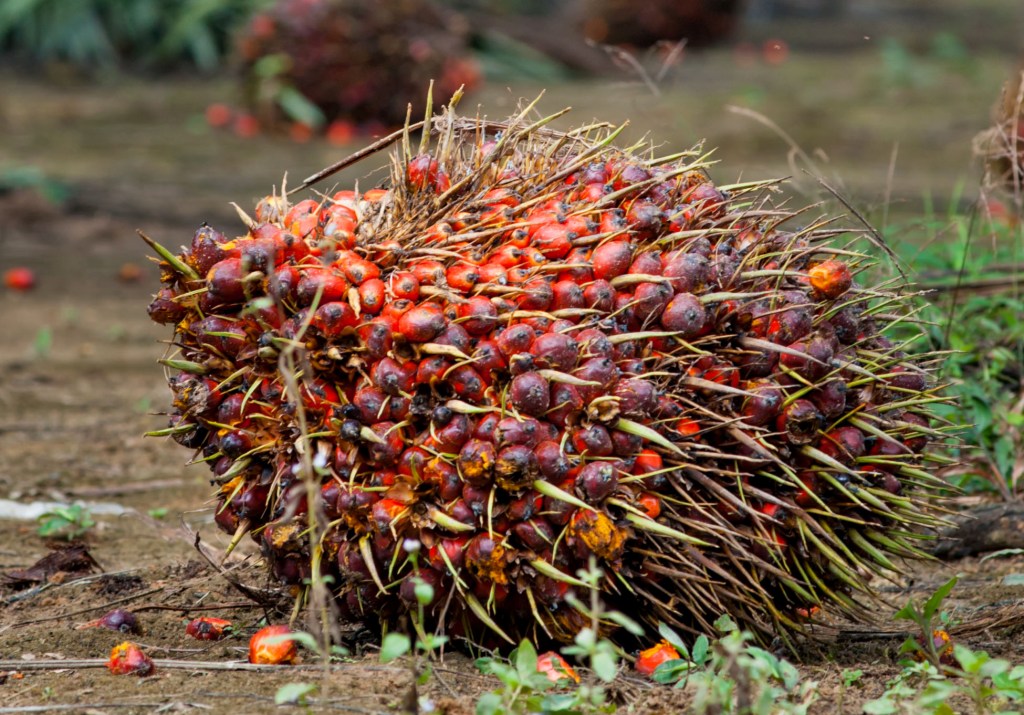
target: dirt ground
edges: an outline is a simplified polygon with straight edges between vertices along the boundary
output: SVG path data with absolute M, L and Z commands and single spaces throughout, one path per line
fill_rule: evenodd
M 129 82 L 89 88 L 32 83 L 4 74 L 0 78 L 0 124 L 6 144 L 0 170 L 33 165 L 71 190 L 64 203 L 52 204 L 29 192 L 0 193 L 0 269 L 25 264 L 38 272 L 39 286 L 31 293 L 0 292 L 0 498 L 21 502 L 82 500 L 93 505 L 96 522 L 85 543 L 102 570 L 82 579 L 0 589 L 0 712 L 271 712 L 277 687 L 295 681 L 320 683 L 317 709 L 362 713 L 396 712 L 412 678 L 407 665 L 379 666 L 371 648 L 325 674 L 313 666 L 256 672 L 224 666 L 245 660 L 246 640 L 264 614 L 208 566 L 193 546 L 195 532 L 215 552 L 229 540 L 212 523 L 206 472 L 201 466 L 185 468 L 186 451 L 168 441 L 141 436 L 158 427 L 169 396 L 157 360 L 168 331 L 149 323 L 144 311 L 158 278 L 134 232 L 138 227 L 170 247 L 186 242 L 202 220 L 231 230 L 239 225 L 228 200 L 246 206 L 288 172 L 294 182 L 348 152 L 316 142 L 301 145 L 266 137 L 248 141 L 206 130 L 200 115 L 207 102 L 232 95 L 224 82 Z M 784 68 L 739 68 L 731 53 L 694 59 L 660 97 L 633 83 L 578 84 L 549 90 L 546 110 L 574 104 L 576 120 L 632 118 L 637 137 L 647 130 L 679 149 L 702 137 L 722 148 L 720 181 L 791 173 L 785 142 L 765 126 L 729 111 L 727 105 L 744 103 L 781 124 L 816 160 L 865 206 L 878 206 L 886 195 L 895 212 L 913 214 L 929 192 L 939 201 L 951 200 L 958 182 L 971 183 L 970 138 L 983 127 L 1011 59 L 982 55 L 972 76 L 952 73 L 937 86 L 881 87 L 877 54 L 864 55 L 857 64 L 839 57 L 792 58 Z M 880 608 L 877 632 L 848 632 L 832 643 L 804 652 L 803 675 L 819 682 L 819 713 L 855 713 L 897 673 L 896 652 L 902 640 L 888 616 L 909 598 L 922 600 L 955 573 L 965 574 L 948 605 L 962 625 L 962 643 L 1024 663 L 1018 632 L 1024 617 L 1024 591 L 1000 585 L 1003 574 L 1024 572 L 1024 558 L 912 565 L 898 583 L 880 585 L 889 606 Z M 122 636 L 102 629 L 75 629 L 115 606 L 135 611 L 144 630 L 136 639 L 157 661 L 157 674 L 144 679 L 111 676 L 99 665 Z M 464 656 L 448 655 L 424 690 L 440 712 L 471 713 L 475 696 L 491 686 Z M 48 552 L 34 521 L 4 518 L 0 520 L 0 573 L 27 568 Z M 617 691 L 626 712 L 680 712 L 682 696 L 624 673 Z M 184 637 L 183 622 L 200 614 L 231 618 L 241 631 L 227 640 L 207 645 Z M 254 553 L 242 546 L 226 563 L 243 583 L 260 588 L 268 585 Z M 498 116 L 538 87 L 490 88 L 476 98 Z M 117 277 L 125 262 L 142 268 L 141 280 L 126 283 Z M 857 686 L 843 689 L 841 673 L 851 667 L 865 671 Z M 890 159 L 896 155 L 895 182 L 887 187 Z M 338 179 L 343 184 L 367 173 L 365 167 Z M 123 513 L 106 515 L 98 505 L 112 505 Z M 847 82 L 820 82 L 830 71 Z M 183 660 L 211 664 L 174 667 Z

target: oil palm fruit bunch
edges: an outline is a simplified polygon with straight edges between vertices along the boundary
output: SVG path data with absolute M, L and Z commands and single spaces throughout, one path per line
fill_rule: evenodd
M 439 92 L 448 97 L 463 85 L 471 87 L 479 82 L 479 70 L 467 52 L 468 25 L 458 13 L 437 7 L 431 0 L 390 0 L 386 2 L 365 2 L 361 0 L 277 0 L 268 10 L 253 17 L 238 43 L 248 104 L 257 115 L 272 121 L 282 97 L 281 85 L 298 92 L 320 110 L 328 123 L 338 120 L 398 127 L 404 122 L 409 102 L 422 106 L 422 88 L 433 79 Z
M 532 118 L 532 104 L 505 123 L 458 118 L 452 109 L 424 123 L 418 152 L 406 127 L 373 147 L 395 144 L 389 182 L 361 193 L 347 190 L 290 203 L 283 194 L 262 199 L 235 238 L 204 224 L 178 255 L 150 241 L 161 257 L 162 286 L 148 309 L 151 319 L 174 327 L 167 367 L 174 409 L 164 430 L 213 470 L 216 523 L 237 541 L 248 534 L 260 545 L 274 578 L 301 591 L 305 578 L 329 573 L 341 618 L 388 623 L 416 610 L 417 585 L 429 584 L 428 626 L 479 642 L 525 636 L 566 642 L 590 619 L 581 569 L 596 561 L 604 603 L 653 629 L 660 620 L 690 632 L 708 631 L 722 612 L 765 636 L 797 633 L 816 609 L 862 617 L 872 575 L 898 570 L 900 558 L 923 556 L 918 541 L 940 518 L 941 481 L 928 470 L 931 438 L 942 434 L 927 410 L 939 397 L 925 364 L 884 334 L 892 326 L 913 323 L 902 284 L 861 286 L 854 279 L 869 263 L 825 220 L 796 229 L 797 216 L 768 202 L 772 184 L 714 185 L 697 150 L 659 158 L 640 148 L 614 148 L 619 130 L 600 123 L 563 134 Z
M 731 34 L 740 18 L 743 8 L 740 0 L 649 0 L 639 5 L 628 0 L 586 0 L 582 7 L 585 15 L 584 30 L 587 38 L 595 42 L 618 45 L 623 44 L 639 47 L 648 47 L 663 41 L 674 42 L 685 40 L 688 47 L 701 47 L 719 43 Z

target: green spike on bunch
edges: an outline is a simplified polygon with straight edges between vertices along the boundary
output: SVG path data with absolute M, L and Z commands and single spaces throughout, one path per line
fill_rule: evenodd
M 290 202 L 279 195 L 260 200 L 245 233 L 233 239 L 203 225 L 180 256 L 152 244 L 163 260 L 163 284 L 148 310 L 155 321 L 173 326 L 173 350 L 161 362 L 169 370 L 174 412 L 163 434 L 189 448 L 213 470 L 217 525 L 237 538 L 249 531 L 277 580 L 301 592 L 316 551 L 331 582 L 340 618 L 390 626 L 415 607 L 415 577 L 434 586 L 428 626 L 479 642 L 536 637 L 567 641 L 589 621 L 568 596 L 582 587 L 575 573 L 595 557 L 608 575 L 601 585 L 606 603 L 656 631 L 659 620 L 690 631 L 707 630 L 721 612 L 765 637 L 802 632 L 811 609 L 861 617 L 872 576 L 897 570 L 901 558 L 922 556 L 916 536 L 941 521 L 941 481 L 930 474 L 929 444 L 944 433 L 928 413 L 937 393 L 924 363 L 883 335 L 889 325 L 913 319 L 902 285 L 860 287 L 868 260 L 842 246 L 830 220 L 801 229 L 790 214 L 768 203 L 765 183 L 737 184 L 728 195 L 712 183 L 697 151 L 656 160 L 612 147 L 618 129 L 601 124 L 562 134 L 525 110 L 506 123 L 460 118 L 450 108 L 433 119 L 415 157 L 408 133 L 397 132 L 390 180 L 378 188 Z M 327 527 L 311 550 L 306 513 L 320 511 Z M 422 545 L 417 567 L 401 550 L 411 539 Z M 319 489 L 306 491 L 310 463 Z

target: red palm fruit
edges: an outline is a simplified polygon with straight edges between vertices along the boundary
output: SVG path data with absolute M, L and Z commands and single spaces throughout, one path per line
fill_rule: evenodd
M 386 419 L 390 416 L 387 409 L 388 397 L 386 393 L 378 387 L 368 386 L 357 390 L 352 400 L 352 404 L 359 410 L 359 420 L 366 425 L 371 425 L 382 419 Z
M 557 273 L 557 280 L 573 280 L 584 286 L 594 279 L 592 267 L 590 262 L 591 248 L 580 246 L 572 249 L 562 261 L 564 268 Z
M 395 422 L 383 421 L 370 426 L 370 428 L 376 436 L 378 440 L 367 440 L 364 444 L 366 448 L 367 458 L 370 463 L 376 466 L 386 466 L 395 464 L 402 452 L 405 445 L 403 430 L 397 427 Z
M 470 437 L 472 433 L 472 423 L 466 415 L 454 414 L 445 424 L 441 425 L 434 423 L 432 429 L 432 433 L 437 448 L 446 452 L 454 452 L 461 448 Z M 433 414 L 438 413 L 438 408 L 434 408 Z
M 597 461 L 586 464 L 576 477 L 576 486 L 579 491 L 589 503 L 597 503 L 612 495 L 618 487 L 618 477 L 615 468 L 608 462 Z
M 522 413 L 533 416 L 541 416 L 550 408 L 550 387 L 548 381 L 536 372 L 527 372 L 514 377 L 511 382 L 508 395 L 511 403 L 515 409 Z
M 297 268 L 288 264 L 277 266 L 263 281 L 265 293 L 279 301 L 295 301 L 297 293 L 298 284 L 301 276 Z
M 787 348 L 803 354 L 801 356 L 785 353 L 780 356 L 779 361 L 781 365 L 795 372 L 809 382 L 816 382 L 820 380 L 831 371 L 831 362 L 834 356 L 833 341 L 817 333 L 803 340 L 790 344 Z
M 580 359 L 597 358 L 611 358 L 614 354 L 614 348 L 606 333 L 599 329 L 595 328 L 587 328 L 576 334 L 576 341 L 580 349 L 579 353 Z
M 460 498 L 451 503 L 446 512 L 450 517 L 463 524 L 475 526 L 479 526 L 481 522 L 480 514 L 474 511 L 466 501 Z
M 606 428 L 601 425 L 592 425 L 588 427 L 577 427 L 572 433 L 571 442 L 577 453 L 589 457 L 605 457 L 613 455 L 613 447 L 611 436 Z
M 612 395 L 618 399 L 621 412 L 625 417 L 645 417 L 651 414 L 656 407 L 658 397 L 657 390 L 653 384 L 646 380 L 638 378 L 618 379 L 612 391 Z
M 217 442 L 219 450 L 231 459 L 237 459 L 253 448 L 253 443 L 251 435 L 245 430 L 232 430 L 226 431 L 219 438 Z
M 507 270 L 517 266 L 523 261 L 523 251 L 522 247 L 511 244 L 506 244 L 490 254 L 486 262 L 498 265 Z
M 438 261 L 434 260 L 420 260 L 409 265 L 409 270 L 421 285 L 438 285 L 444 282 L 446 270 L 444 265 Z
M 664 640 L 656 645 L 648 649 L 641 651 L 637 659 L 634 668 L 642 675 L 651 677 L 660 665 L 669 661 L 676 660 L 680 658 L 678 651 L 670 644 Z
M 912 393 L 919 393 L 925 390 L 927 386 L 927 378 L 925 373 L 911 367 L 904 365 L 897 365 L 889 370 L 889 376 L 886 381 L 890 387 L 900 391 L 904 391 Z
M 647 325 L 651 324 L 659 318 L 673 297 L 671 287 L 664 283 L 640 283 L 634 291 L 633 310 L 636 317 L 642 324 Z
M 564 383 L 554 382 L 551 387 L 550 409 L 545 416 L 548 421 L 560 427 L 564 427 L 571 417 L 579 412 L 585 407 L 585 403 L 579 391 L 575 386 Z
M 390 357 L 386 357 L 373 364 L 370 371 L 370 378 L 377 387 L 387 394 L 393 396 L 409 392 L 414 388 L 417 369 L 417 363 L 412 360 L 400 363 Z
M 543 508 L 543 503 L 544 497 L 537 491 L 531 489 L 526 491 L 509 503 L 505 516 L 512 521 L 524 521 L 530 519 Z M 535 465 L 534 472 L 539 471 L 539 465 Z M 534 480 L 538 476 L 534 474 Z M 534 458 L 536 461 L 536 457 L 534 452 Z
M 494 435 L 498 424 L 502 419 L 497 412 L 491 412 L 478 419 L 473 427 L 471 435 L 473 438 L 480 439 L 487 441 L 494 441 Z
M 610 433 L 613 449 L 613 455 L 627 459 L 631 458 L 643 447 L 643 439 L 636 435 L 613 429 Z
M 744 398 L 740 409 L 740 413 L 746 423 L 756 427 L 764 426 L 774 422 L 785 398 L 783 391 L 774 381 L 765 379 L 757 379 L 746 383 L 742 388 L 747 392 L 753 394 Z
M 583 290 L 583 307 L 598 310 L 607 313 L 613 310 L 615 303 L 616 293 L 611 284 L 604 280 L 595 280 L 586 286 Z
M 665 308 L 660 318 L 661 325 L 666 329 L 678 333 L 679 337 L 685 340 L 690 340 L 703 334 L 706 328 L 707 320 L 707 314 L 700 300 L 691 293 L 678 293 Z
M 111 673 L 117 675 L 134 675 L 143 677 L 153 674 L 155 667 L 152 661 L 138 645 L 130 642 L 123 642 L 113 648 L 106 666 Z
M 518 542 L 528 549 L 537 552 L 550 548 L 555 539 L 556 534 L 550 523 L 542 517 L 537 517 L 515 524 L 512 528 L 512 532 Z
M 391 349 L 393 340 L 391 327 L 385 320 L 375 319 L 359 326 L 356 331 L 361 343 L 366 349 L 367 358 L 371 360 L 378 360 L 386 356 Z
M 228 242 L 223 234 L 204 223 L 193 235 L 190 249 L 186 255 L 186 259 L 190 266 L 200 275 L 206 275 L 215 264 L 227 257 L 227 253 L 222 245 Z
M 700 441 L 701 424 L 696 420 L 689 417 L 682 417 L 674 424 L 672 428 L 676 434 L 693 441 Z
M 549 309 L 554 298 L 554 293 L 551 283 L 543 278 L 531 278 L 520 285 L 522 292 L 514 297 L 521 310 L 537 311 L 545 311 Z
M 862 431 L 852 426 L 843 426 L 824 434 L 818 444 L 818 449 L 841 463 L 848 465 L 852 464 L 865 453 L 865 439 Z
M 478 403 L 482 401 L 488 386 L 487 381 L 472 367 L 468 365 L 459 365 L 450 372 L 447 377 L 449 383 L 457 396 L 462 400 L 472 403 Z
M 578 508 L 571 516 L 567 531 L 569 541 L 582 558 L 591 554 L 610 562 L 617 561 L 623 553 L 628 535 L 626 531 L 620 527 L 604 512 Z
M 284 245 L 280 238 L 280 231 L 274 227 L 270 227 L 276 235 L 272 238 L 256 238 L 238 243 L 239 255 L 243 271 L 247 272 L 258 271 L 265 272 L 275 266 L 280 259 L 284 251 Z
M 496 323 L 498 313 L 494 305 L 488 298 L 481 296 L 473 296 L 463 303 L 458 304 L 458 317 L 461 325 L 471 336 L 482 336 L 492 331 Z
M 834 333 L 841 344 L 846 345 L 851 345 L 857 341 L 861 332 L 861 318 L 862 308 L 859 306 L 847 306 L 833 315 L 829 322 L 831 325 Z
M 340 337 L 346 332 L 354 329 L 358 322 L 358 318 L 350 305 L 346 302 L 335 301 L 321 304 L 314 313 L 310 323 L 311 327 L 315 329 L 322 335 L 329 340 Z
M 625 218 L 625 212 L 619 208 L 611 208 L 603 211 L 600 216 L 598 232 L 604 234 L 612 234 L 618 232 L 624 232 L 628 227 Z
M 200 345 L 221 355 L 229 357 L 235 357 L 246 343 L 247 336 L 238 321 L 233 321 L 210 315 L 192 324 L 189 329 L 194 335 Z
M 671 286 L 676 293 L 692 292 L 703 287 L 709 276 L 710 269 L 708 259 L 699 253 L 680 250 L 670 255 L 664 266 L 663 275 L 671 280 Z
M 428 567 L 421 567 L 415 572 L 408 573 L 401 581 L 398 594 L 400 599 L 409 607 L 415 608 L 420 605 L 429 606 L 443 601 L 447 593 L 447 583 L 443 577 L 443 573 Z M 432 599 L 422 605 L 417 596 L 417 587 L 421 582 L 431 586 Z M 448 567 L 443 567 L 446 572 Z
M 431 342 L 440 345 L 455 347 L 462 352 L 466 353 L 470 351 L 472 347 L 472 338 L 466 329 L 461 325 L 452 323 L 448 323 L 443 331 L 436 336 Z
M 636 504 L 645 514 L 649 519 L 656 519 L 660 516 L 662 509 L 662 504 L 661 500 L 656 494 L 649 492 L 641 492 L 636 499 Z
M 472 364 L 481 374 L 486 375 L 492 372 L 507 369 L 508 365 L 508 361 L 501 352 L 496 342 L 492 340 L 481 340 L 476 343 L 476 348 L 472 354 Z
M 294 639 L 287 638 L 293 631 L 286 625 L 269 625 L 258 631 L 250 638 L 248 658 L 250 663 L 264 665 L 292 664 L 298 660 L 298 651 Z
M 663 268 L 663 261 L 662 254 L 657 251 L 646 251 L 635 256 L 627 271 L 630 274 L 655 275 L 661 275 Z
M 815 440 L 823 423 L 823 416 L 811 401 L 804 399 L 797 399 L 784 408 L 777 418 L 776 427 L 779 431 L 785 433 L 789 442 L 798 445 L 807 444 Z
M 813 324 L 812 316 L 807 309 L 798 307 L 774 313 L 765 317 L 766 326 L 765 337 L 773 342 L 783 345 L 789 345 L 807 336 L 811 331 Z
M 571 228 L 563 224 L 551 222 L 540 225 L 532 234 L 532 247 L 541 252 L 545 258 L 552 260 L 559 260 L 568 255 L 572 248 L 572 240 L 578 236 Z
M 393 527 L 393 525 L 405 517 L 407 513 L 407 506 L 400 501 L 388 498 L 384 498 L 374 504 L 371 511 L 373 523 L 379 533 L 388 533 Z
M 695 186 L 687 193 L 686 198 L 688 202 L 694 205 L 695 209 L 700 216 L 708 218 L 717 217 L 723 214 L 726 203 L 726 199 L 723 193 L 710 182 L 703 182 Z
M 212 617 L 201 617 L 191 620 L 186 626 L 185 631 L 186 635 L 198 640 L 211 641 L 219 640 L 227 636 L 232 628 L 232 622 L 228 620 Z
M 913 429 L 915 426 L 927 429 L 930 427 L 928 420 L 920 415 L 910 412 L 906 412 L 897 420 L 912 426 L 907 429 L 904 437 L 903 442 L 912 452 L 919 453 L 927 446 L 928 441 L 928 437 L 925 432 Z
M 848 388 L 846 382 L 841 378 L 833 378 L 821 384 L 807 396 L 815 405 L 826 420 L 832 420 L 844 413 L 846 409 Z
M 593 399 L 605 393 L 619 377 L 619 371 L 612 359 L 604 357 L 594 357 L 586 360 L 572 372 L 573 376 L 592 384 L 581 385 L 576 388 L 585 404 L 589 404 Z
M 465 565 L 468 571 L 476 578 L 479 583 L 504 585 L 508 583 L 506 568 L 508 562 L 515 554 L 485 532 L 471 538 L 465 549 Z
M 592 261 L 594 276 L 598 279 L 610 280 L 627 272 L 632 261 L 633 255 L 633 245 L 627 240 L 613 240 L 596 247 L 592 254 Z
M 419 299 L 420 287 L 420 281 L 414 273 L 406 271 L 401 271 L 391 274 L 387 281 L 387 286 L 390 293 L 395 299 L 399 300 L 403 299 L 413 301 Z
M 488 262 L 479 266 L 479 273 L 480 277 L 479 284 L 484 286 L 489 285 L 497 286 L 508 284 L 506 269 L 502 266 L 496 263 Z
M 537 672 L 544 675 L 551 683 L 558 684 L 569 685 L 572 683 L 580 684 L 580 677 L 561 655 L 553 651 L 549 651 L 538 656 L 537 663 Z
M 408 477 L 413 477 L 415 481 L 420 481 L 424 473 L 424 468 L 427 461 L 431 458 L 431 453 L 422 448 L 413 446 L 405 448 L 400 455 L 396 469 L 398 475 Z
M 221 307 L 243 302 L 246 297 L 244 280 L 248 272 L 243 266 L 241 258 L 233 257 L 218 262 L 211 267 L 206 275 L 208 304 L 212 307 Z
M 661 470 L 664 466 L 662 457 L 656 452 L 650 449 L 645 449 L 637 452 L 633 466 L 632 473 L 636 475 L 644 475 Z
M 434 185 L 438 177 L 439 165 L 436 159 L 427 154 L 420 154 L 408 162 L 406 166 L 406 179 L 410 188 L 421 190 Z
M 176 300 L 177 295 L 172 288 L 164 287 L 159 290 L 147 308 L 147 312 L 151 320 L 163 324 L 173 324 L 179 322 L 188 316 L 188 309 Z
M 493 482 L 494 472 L 497 453 L 493 442 L 488 442 L 478 439 L 469 439 L 460 451 L 457 463 L 458 470 L 465 482 L 470 485 L 483 487 L 488 486 Z
M 337 301 L 344 301 L 347 297 L 347 293 L 350 285 L 344 277 L 329 268 L 315 266 L 305 268 L 301 271 L 295 293 L 296 299 L 301 306 L 309 306 L 319 295 L 319 304 Z
M 625 217 L 627 223 L 632 230 L 635 240 L 642 241 L 647 241 L 654 237 L 660 228 L 664 217 L 664 212 L 655 202 L 645 199 L 637 199 L 630 204 Z
M 508 359 L 519 353 L 528 353 L 536 335 L 535 329 L 518 322 L 506 328 L 496 336 L 496 344 L 503 355 Z
M 458 569 L 463 566 L 465 549 L 469 539 L 466 535 L 456 537 L 444 538 L 434 543 L 427 551 L 427 560 L 431 567 L 440 572 L 446 572 L 451 568 Z
M 548 332 L 538 336 L 533 342 L 530 349 L 535 366 L 540 368 L 566 372 L 576 366 L 578 347 L 574 340 L 566 333 Z
M 646 169 L 635 164 L 624 164 L 612 178 L 612 182 L 613 188 L 617 191 L 629 186 L 646 181 L 651 178 L 651 173 Z
M 849 290 L 854 282 L 849 266 L 843 261 L 832 259 L 828 259 L 811 267 L 808 271 L 808 278 L 811 286 L 817 294 L 826 299 L 835 299 L 841 296 Z
M 539 421 L 531 417 L 521 418 L 505 417 L 498 420 L 493 432 L 493 441 L 500 447 L 512 444 L 524 444 L 533 448 L 547 438 L 546 432 Z
M 534 482 L 540 474 L 538 461 L 531 447 L 521 444 L 505 446 L 497 454 L 494 473 L 495 482 L 498 486 L 507 491 L 515 491 L 528 486 Z
M 445 357 L 436 355 L 426 357 L 419 362 L 417 369 L 415 381 L 417 385 L 426 385 L 434 387 L 445 379 L 444 377 L 453 364 L 451 360 Z
M 445 502 L 449 502 L 460 497 L 462 483 L 454 466 L 441 457 L 435 457 L 425 464 L 422 480 L 436 488 L 438 498 Z
M 578 182 L 582 184 L 606 184 L 610 179 L 610 175 L 606 162 L 592 162 L 578 172 L 577 177 Z
M 481 277 L 479 271 L 479 267 L 470 263 L 457 263 L 447 269 L 446 276 L 446 282 L 451 289 L 464 293 L 470 291 L 480 281 Z
M 426 302 L 418 305 L 405 312 L 398 320 L 398 332 L 410 342 L 429 342 L 445 329 L 447 322 L 440 306 L 432 302 Z
M 378 278 L 374 278 L 366 281 L 358 287 L 358 292 L 361 311 L 366 314 L 375 315 L 379 313 L 383 307 L 386 298 L 385 295 L 386 287 L 383 281 Z

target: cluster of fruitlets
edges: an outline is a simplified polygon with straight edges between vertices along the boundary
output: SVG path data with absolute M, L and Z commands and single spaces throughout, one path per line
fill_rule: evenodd
M 269 126 L 281 109 L 274 105 L 274 84 L 285 81 L 320 109 L 328 122 L 340 119 L 358 123 L 382 123 L 386 126 L 401 126 L 410 101 L 422 109 L 422 89 L 433 79 L 440 96 L 449 96 L 464 85 L 468 90 L 480 82 L 480 71 L 467 50 L 468 24 L 460 15 L 429 0 L 389 0 L 383 3 L 360 0 L 276 0 L 270 8 L 254 17 L 238 41 L 245 79 L 245 93 L 250 109 Z M 266 67 L 278 57 L 285 60 L 280 73 L 268 77 Z
M 934 524 L 940 481 L 925 468 L 932 435 L 927 405 L 938 400 L 926 371 L 881 332 L 906 318 L 903 293 L 854 283 L 864 257 L 840 246 L 832 229 L 783 230 L 791 214 L 765 204 L 766 185 L 714 186 L 695 151 L 657 160 L 610 148 L 613 133 L 601 126 L 563 135 L 516 118 L 500 126 L 446 115 L 435 121 L 436 146 L 397 150 L 388 186 L 289 203 L 276 196 L 261 200 L 245 235 L 232 239 L 205 225 L 179 256 L 162 249 L 163 286 L 148 309 L 153 321 L 175 326 L 169 380 L 175 409 L 164 431 L 209 464 L 217 486 L 216 522 L 237 540 L 251 533 L 280 583 L 301 586 L 316 562 L 331 581 L 342 618 L 391 622 L 416 608 L 416 578 L 434 586 L 426 617 L 451 636 L 570 639 L 589 619 L 569 593 L 587 601 L 577 571 L 595 560 L 605 574 L 599 588 L 607 604 L 652 627 L 662 620 L 692 632 L 709 630 L 722 612 L 763 634 L 792 634 L 818 606 L 856 615 L 872 574 L 897 568 L 891 558 L 918 556 L 919 527 Z M 313 550 L 307 537 L 309 494 L 327 525 Z

